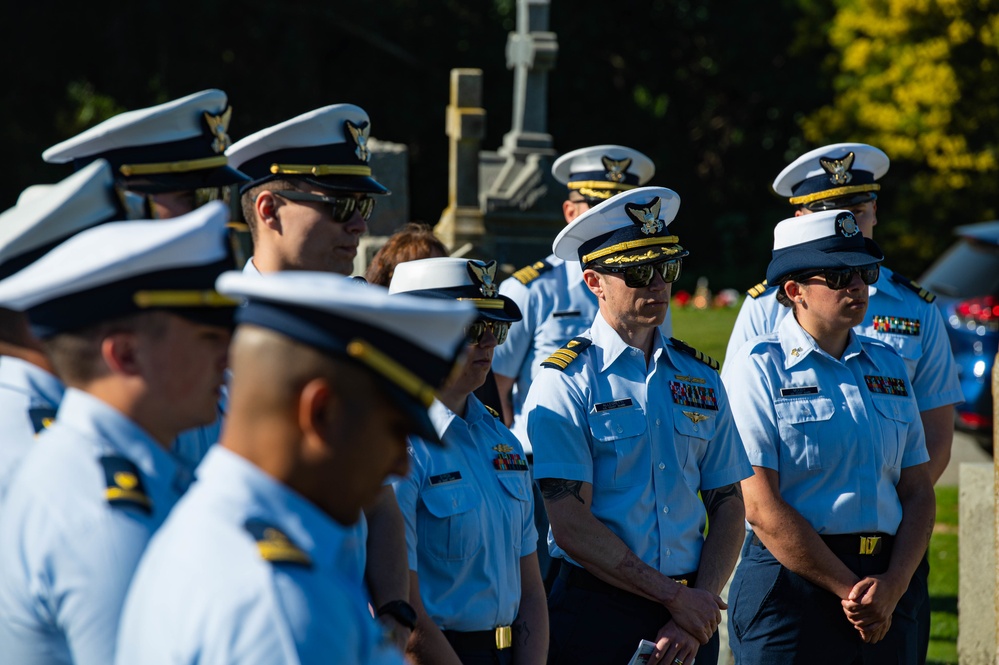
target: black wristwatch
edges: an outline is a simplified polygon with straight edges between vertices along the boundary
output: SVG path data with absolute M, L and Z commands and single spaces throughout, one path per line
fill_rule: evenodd
M 393 600 L 383 605 L 377 610 L 376 615 L 381 616 L 387 614 L 391 616 L 401 625 L 411 630 L 415 629 L 417 617 L 416 612 L 410 604 L 403 600 Z

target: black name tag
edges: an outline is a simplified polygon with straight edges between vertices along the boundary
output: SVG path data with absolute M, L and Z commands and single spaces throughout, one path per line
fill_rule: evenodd
M 633 402 L 631 398 L 625 398 L 627 399 L 618 400 L 610 402 L 595 404 L 595 409 L 597 413 L 601 412 L 628 407 L 633 405 Z
M 818 386 L 806 386 L 804 387 L 783 388 L 779 390 L 782 397 L 797 396 L 818 394 Z
M 431 486 L 457 481 L 462 479 L 460 470 L 432 476 L 428 479 Z
M 576 317 L 581 315 L 581 311 L 562 311 L 560 312 L 555 312 L 552 314 L 553 318 Z

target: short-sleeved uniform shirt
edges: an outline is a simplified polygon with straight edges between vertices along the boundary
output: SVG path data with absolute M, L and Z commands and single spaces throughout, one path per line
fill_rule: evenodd
M 430 408 L 430 417 L 445 447 L 431 445 L 413 436 L 410 448 L 411 469 L 407 477 L 393 483 L 405 521 L 410 570 L 418 572 L 422 600 L 429 616 L 444 630 L 477 631 L 511 625 L 519 610 L 521 591 L 520 559 L 536 551 L 538 537 L 534 522 L 532 486 L 525 455 L 517 438 L 473 394 L 468 397 L 465 417 L 460 417 L 436 400 Z
M 1 356 L 0 361 L 0 506 L 16 469 L 33 444 L 37 435 L 53 422 L 65 388 L 54 375 L 30 363 L 15 357 Z
M 889 269 L 882 267 L 879 280 L 869 287 L 869 306 L 863 322 L 854 329 L 857 334 L 878 339 L 898 352 L 904 361 L 920 412 L 939 407 L 959 403 L 964 400 L 942 315 L 937 307 L 912 290 L 894 280 Z M 728 343 L 726 359 L 733 358 L 745 342 L 759 335 L 773 332 L 791 310 L 775 300 L 776 287 L 771 287 L 757 298 L 746 297 Z M 727 362 L 722 374 L 727 376 Z
M 118 643 L 117 664 L 224 663 L 228 664 L 403 663 L 402 656 L 390 644 L 368 610 L 366 596 L 359 582 L 336 568 L 336 555 L 347 532 L 310 502 L 226 447 L 214 446 L 198 469 L 198 480 L 151 543 L 137 571 L 125 605 Z
M 896 488 L 901 469 L 929 461 L 921 422 L 903 361 L 886 343 L 852 334 L 841 360 L 828 355 L 799 325 L 792 315 L 782 319 L 776 332 L 750 340 L 731 361 L 724 380 L 728 387 L 734 416 L 751 464 L 779 472 L 781 497 L 804 517 L 819 534 L 895 533 L 903 515 Z
M 512 324 L 506 341 L 497 347 L 494 354 L 493 369 L 495 373 L 515 379 L 512 398 L 514 419 L 511 429 L 520 440 L 526 452 L 532 452 L 530 440 L 527 434 L 527 420 L 522 414 L 531 383 L 541 370 L 541 363 L 552 353 L 569 340 L 581 334 L 591 326 L 598 311 L 598 301 L 583 281 L 582 268 L 578 262 L 567 262 L 551 254 L 544 260 L 522 270 L 500 284 L 500 293 L 515 301 L 523 316 L 522 320 Z M 667 338 L 672 334 L 671 315 L 667 311 L 667 316 L 660 329 Z
M 698 570 L 706 513 L 698 492 L 732 484 L 753 475 L 732 420 L 727 396 L 716 371 L 659 334 L 655 335 L 652 359 L 647 368 L 644 351 L 627 345 L 599 314 L 590 330 L 579 338 L 589 343 L 565 369 L 544 368 L 534 382 L 525 408 L 528 415 L 528 430 L 535 445 L 535 477 L 575 480 L 593 484 L 592 513 L 622 540 L 645 563 L 671 577 Z M 567 557 L 549 533 L 549 545 L 553 557 Z
M 8 663 L 74 663 L 78 665 L 105 665 L 112 661 L 119 617 L 126 590 L 139 559 L 150 538 L 191 481 L 192 474 L 137 425 L 110 406 L 86 393 L 68 388 L 54 422 L 39 438 L 25 457 L 11 485 L 0 516 L 0 652 Z

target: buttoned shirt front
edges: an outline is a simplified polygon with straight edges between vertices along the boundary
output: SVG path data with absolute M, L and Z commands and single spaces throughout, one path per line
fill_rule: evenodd
M 852 332 L 842 359 L 836 359 L 818 347 L 814 339 L 803 330 L 792 315 L 782 320 L 776 332 L 753 339 L 732 360 L 724 381 L 729 386 L 733 413 L 751 464 L 779 472 L 781 497 L 821 534 L 839 534 L 881 532 L 895 534 L 903 512 L 895 487 L 902 469 L 928 461 L 922 426 L 904 363 L 890 347 L 877 340 L 861 337 Z
M 698 570 L 706 515 L 698 492 L 733 484 L 752 474 L 729 411 L 728 400 L 717 373 L 656 333 L 651 361 L 647 367 L 644 352 L 627 344 L 600 314 L 584 337 L 593 341 L 564 371 L 545 367 L 533 383 L 526 407 L 529 433 L 535 444 L 535 477 L 574 480 L 593 484 L 592 514 L 620 538 L 645 563 L 667 575 L 681 575 Z M 550 533 L 549 544 L 553 557 L 566 557 Z
M 942 315 L 935 305 L 927 302 L 916 293 L 892 280 L 892 271 L 882 266 L 879 280 L 869 287 L 869 305 L 864 320 L 854 329 L 857 334 L 878 339 L 896 350 L 905 362 L 908 377 L 912 385 L 920 412 L 962 402 L 963 396 Z M 775 300 L 776 287 L 771 287 L 758 297 L 745 299 L 733 329 L 727 349 L 726 360 L 734 357 L 745 342 L 757 336 L 773 332 L 791 310 Z M 721 374 L 727 376 L 729 362 Z
M 505 279 L 500 286 L 500 293 L 509 297 L 516 302 L 523 316 L 522 320 L 512 324 L 506 341 L 497 347 L 494 354 L 493 369 L 495 373 L 515 379 L 512 398 L 514 419 L 511 429 L 521 442 L 526 452 L 532 452 L 524 410 L 524 405 L 532 382 L 541 370 L 541 363 L 552 353 L 571 339 L 581 334 L 591 326 L 598 311 L 598 300 L 583 281 L 582 268 L 578 262 L 567 262 L 551 254 L 545 260 L 551 267 L 526 284 L 514 278 Z M 671 334 L 671 316 L 669 311 L 660 331 L 668 338 Z
M 127 599 L 119 636 L 117 664 L 191 663 L 262 664 L 281 663 L 402 663 L 402 657 L 388 642 L 367 608 L 367 598 L 359 582 L 337 570 L 335 553 L 341 549 L 347 531 L 309 501 L 224 446 L 214 446 L 199 468 L 198 481 L 176 508 L 143 557 Z
M 68 389 L 53 423 L 40 437 L 24 459 L 9 491 L 0 516 L 0 653 L 11 663 L 74 663 L 78 665 L 105 665 L 112 661 L 120 612 L 129 580 L 148 541 L 191 480 L 191 474 L 141 428 L 112 407 L 85 392 Z M 100 460 L 105 457 L 125 459 L 137 468 L 138 486 L 149 500 L 149 511 L 113 501 L 107 473 Z M 126 472 L 121 486 L 132 486 L 136 477 Z
M 531 480 L 523 450 L 517 438 L 471 394 L 462 418 L 436 400 L 430 408 L 430 417 L 445 447 L 431 445 L 418 438 L 411 438 L 410 454 L 411 466 L 408 476 L 393 483 L 405 521 L 409 567 L 418 573 L 422 600 L 431 619 L 444 630 L 477 631 L 511 625 L 519 610 L 521 591 L 520 559 L 536 551 L 538 537 L 534 522 Z
M 65 389 L 61 382 L 52 374 L 29 362 L 10 356 L 1 356 L 0 361 L 0 506 L 16 469 L 33 444 L 37 435 L 54 420 L 55 414 Z

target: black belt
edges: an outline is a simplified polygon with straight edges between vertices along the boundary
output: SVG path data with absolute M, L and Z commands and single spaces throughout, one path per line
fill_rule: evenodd
M 861 555 L 865 556 L 890 555 L 894 540 L 894 535 L 880 533 L 873 533 L 869 534 L 853 534 L 819 535 L 831 551 L 838 556 L 850 556 Z M 767 549 L 754 532 L 752 538 L 752 545 Z
M 590 591 L 616 596 L 636 597 L 646 599 L 602 580 L 580 567 L 563 561 L 559 571 L 559 576 L 566 585 Z M 670 576 L 675 581 L 686 586 L 694 586 L 697 575 L 696 571 L 692 573 L 680 576 Z
M 442 631 L 445 637 L 459 655 L 463 652 L 496 651 L 510 648 L 512 644 L 512 630 L 510 626 L 501 626 L 493 630 L 464 632 L 460 631 L 446 630 Z

